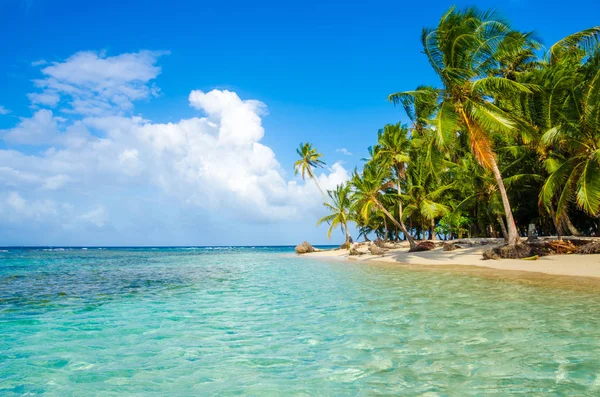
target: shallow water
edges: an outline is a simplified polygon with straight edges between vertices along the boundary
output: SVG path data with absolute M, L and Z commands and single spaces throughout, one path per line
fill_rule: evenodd
M 383 395 L 428 396 L 509 395 L 600 395 L 600 294 L 534 286 L 463 275 L 414 271 L 396 267 L 311 260 L 293 257 L 291 248 L 256 248 L 220 249 L 125 249 L 45 251 L 38 249 L 0 251 L 0 395 L 94 396 L 161 395 Z

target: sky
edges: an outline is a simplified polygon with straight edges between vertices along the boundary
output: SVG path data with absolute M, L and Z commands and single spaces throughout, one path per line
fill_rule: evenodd
M 388 94 L 438 82 L 421 51 L 420 29 L 433 26 L 452 4 L 463 7 L 475 2 L 450 2 L 433 0 L 426 3 L 390 1 L 351 2 L 273 1 L 132 1 L 0 0 L 0 36 L 2 40 L 0 79 L 0 245 L 286 245 L 308 240 L 315 244 L 340 243 L 344 238 L 340 231 L 327 241 L 326 226 L 315 227 L 317 219 L 324 215 L 323 200 L 313 182 L 294 175 L 293 164 L 299 143 L 309 141 L 323 154 L 328 167 L 317 172 L 320 184 L 328 190 L 347 179 L 376 138 L 377 130 L 387 123 L 407 122 L 405 115 L 386 100 Z M 564 2 L 509 0 L 476 2 L 479 9 L 495 9 L 518 29 L 533 32 L 547 47 L 565 35 L 599 24 L 600 4 L 597 0 L 580 0 L 575 8 Z

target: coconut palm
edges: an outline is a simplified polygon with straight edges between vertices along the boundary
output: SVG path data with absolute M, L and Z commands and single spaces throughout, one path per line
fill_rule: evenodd
M 412 135 L 423 136 L 430 122 L 438 107 L 439 90 L 433 87 L 421 85 L 416 88 L 416 90 L 397 94 L 394 98 L 394 104 L 401 104 L 412 123 Z
M 377 211 L 381 211 L 388 220 L 392 222 L 395 226 L 404 231 L 402 226 L 382 203 L 384 191 L 387 195 L 394 194 L 389 191 L 393 184 L 393 182 L 388 181 L 390 171 L 385 167 L 379 167 L 368 164 L 364 167 L 362 175 L 355 170 L 351 179 L 351 183 L 353 188 L 352 199 L 355 201 L 361 217 L 367 223 L 371 215 Z M 412 250 L 417 245 L 412 237 L 409 241 Z M 406 234 L 407 238 L 410 235 Z
M 407 203 L 406 210 L 408 216 L 416 215 L 417 220 L 421 221 L 423 233 L 429 228 L 429 239 L 435 239 L 434 228 L 435 230 L 435 219 L 447 215 L 450 211 L 450 207 L 444 203 L 445 199 L 454 187 L 454 183 L 442 183 L 441 180 L 431 173 L 429 165 L 423 161 L 415 162 L 409 169 L 406 186 L 406 199 Z M 420 157 L 425 159 L 425 156 Z
M 508 227 L 508 244 L 516 244 L 519 240 L 508 197 L 497 162 L 492 143 L 492 134 L 516 134 L 523 124 L 512 115 L 494 102 L 501 99 L 517 102 L 522 99 L 523 94 L 531 94 L 531 87 L 505 77 L 499 73 L 500 63 L 498 56 L 502 45 L 524 36 L 514 32 L 505 21 L 497 19 L 492 12 L 480 12 L 473 7 L 461 12 L 451 8 L 441 19 L 436 29 L 423 29 L 422 40 L 425 53 L 431 65 L 442 81 L 443 86 L 439 93 L 439 106 L 434 119 L 437 142 L 442 148 L 460 131 L 466 132 L 469 137 L 470 148 L 475 158 L 481 166 L 493 173 L 501 195 Z M 398 104 L 410 92 L 391 94 L 388 99 Z M 411 94 L 415 97 L 424 95 L 421 91 Z M 526 39 L 521 45 L 529 45 Z
M 399 123 L 397 124 L 387 124 L 383 129 L 378 131 L 378 144 L 373 151 L 373 160 L 380 160 L 379 167 L 390 167 L 393 171 L 396 180 L 398 211 L 398 222 L 403 233 L 412 245 L 414 243 L 414 239 L 407 229 L 403 221 L 403 206 L 401 197 L 402 193 L 401 185 L 402 181 L 405 177 L 406 168 L 411 159 L 409 155 L 410 145 L 407 128 Z
M 600 216 L 600 49 L 597 45 L 586 51 L 589 37 L 584 36 L 583 42 L 578 46 L 576 39 L 565 39 L 561 48 L 552 47 L 552 63 L 546 74 L 546 84 L 551 87 L 545 99 L 548 130 L 543 134 L 542 143 L 548 152 L 544 163 L 550 175 L 543 186 L 540 197 L 545 206 L 550 209 L 554 197 L 558 198 L 555 214 L 557 220 L 566 213 L 569 203 L 575 202 L 586 214 L 595 217 Z M 600 35 L 600 28 L 597 28 L 596 35 Z
M 330 202 L 325 202 L 324 205 L 332 214 L 325 216 L 318 220 L 317 227 L 326 221 L 330 226 L 327 233 L 327 236 L 330 240 L 333 229 L 339 226 L 345 235 L 345 243 L 348 244 L 350 240 L 350 236 L 348 228 L 348 222 L 353 220 L 351 208 L 352 203 L 350 199 L 350 188 L 349 184 L 337 185 L 336 190 L 328 190 L 328 194 L 330 198 Z
M 314 172 L 314 168 L 323 168 L 326 163 L 321 160 L 322 156 L 309 142 L 305 143 L 301 143 L 296 151 L 300 157 L 294 164 L 294 174 L 297 175 L 300 173 L 303 180 L 305 180 L 306 176 L 313 180 L 319 190 L 325 199 L 327 199 L 316 178 Z

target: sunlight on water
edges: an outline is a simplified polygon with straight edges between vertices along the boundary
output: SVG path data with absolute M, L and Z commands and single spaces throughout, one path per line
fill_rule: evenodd
M 424 272 L 340 262 L 330 263 L 290 257 L 291 249 L 259 248 L 239 249 L 98 249 L 53 251 L 11 249 L 0 254 L 0 396 L 34 395 L 65 396 L 116 395 L 183 395 L 232 394 L 267 395 L 281 394 L 442 396 L 522 393 L 526 395 L 600 395 L 600 298 L 593 293 L 544 288 L 461 275 Z

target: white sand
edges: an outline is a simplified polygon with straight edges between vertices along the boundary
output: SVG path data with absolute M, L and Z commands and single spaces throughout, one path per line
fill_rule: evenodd
M 508 271 L 531 272 L 543 273 L 553 275 L 600 278 L 600 255 L 559 255 L 543 257 L 536 260 L 518 260 L 514 259 L 484 260 L 481 253 L 491 245 L 466 248 L 448 252 L 444 251 L 440 248 L 423 252 L 409 253 L 407 249 L 392 249 L 382 256 L 375 256 L 368 254 L 357 256 L 348 256 L 348 250 L 322 251 L 302 255 L 303 257 L 314 258 L 363 261 L 373 262 L 394 263 L 400 265 L 439 266 L 475 266 Z

